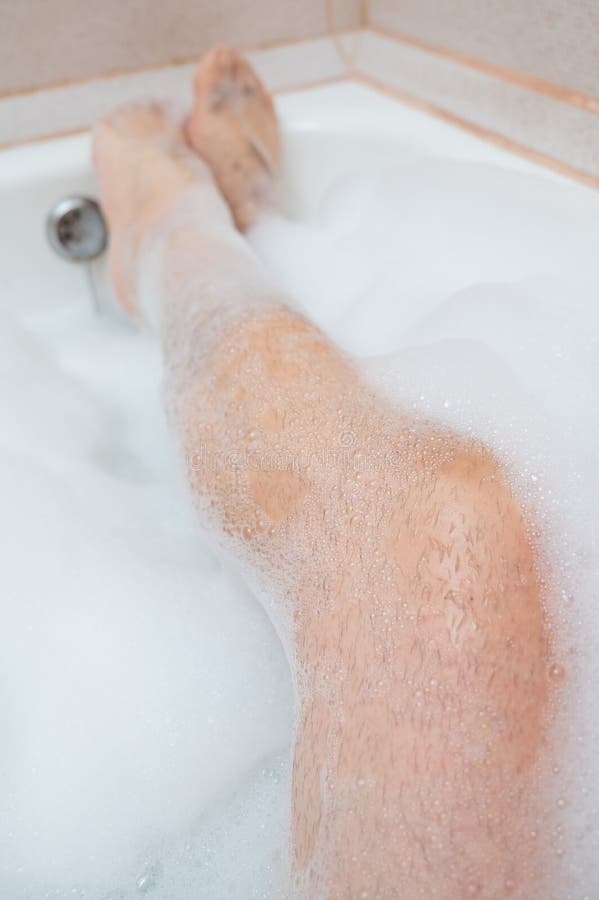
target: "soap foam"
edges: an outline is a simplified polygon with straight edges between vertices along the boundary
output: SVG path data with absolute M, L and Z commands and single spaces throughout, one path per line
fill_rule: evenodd
M 146 870 L 153 870 L 176 837 L 196 827 L 211 803 L 290 741 L 290 685 L 285 659 L 267 618 L 242 585 L 232 579 L 202 544 L 182 490 L 160 408 L 158 351 L 148 339 L 81 318 L 54 326 L 60 337 L 46 333 L 45 348 L 14 323 L 2 322 L 3 357 L 3 422 L 0 452 L 1 527 L 3 551 L 3 626 L 0 637 L 4 723 L 0 765 L 3 807 L 0 835 L 0 897 L 69 896 L 102 897 L 112 886 L 150 891 Z
M 80 311 L 23 324 L 6 318 L 1 324 L 0 528 L 4 550 L 3 630 L 0 634 L 4 728 L 0 757 L 3 821 L 0 831 L 0 896 L 28 900 L 57 897 L 127 900 L 145 895 L 166 900 L 277 897 L 288 815 L 291 685 L 283 653 L 271 625 L 247 590 L 228 575 L 203 544 L 185 496 L 161 410 L 159 351 L 151 339 Z M 597 284 L 596 199 L 576 187 L 498 168 L 433 160 L 330 179 L 317 215 L 296 222 L 273 217 L 255 228 L 249 239 L 284 291 L 335 340 L 362 359 L 363 372 L 394 404 L 486 440 L 500 456 L 537 523 L 556 579 L 551 609 L 556 652 L 575 700 L 564 770 L 555 776 L 567 800 L 552 847 L 567 850 L 568 886 L 577 897 L 597 890 L 591 863 L 597 848 L 593 818 L 599 783 L 593 748 L 599 736 L 592 686 L 597 683 L 599 626 L 592 606 L 597 587 L 598 551 L 594 531 L 599 485 L 594 467 L 599 441 L 595 399 L 599 382 L 596 303 L 589 285 Z

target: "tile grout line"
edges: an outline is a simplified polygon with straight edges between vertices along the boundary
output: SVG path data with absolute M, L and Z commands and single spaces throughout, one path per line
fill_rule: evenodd
M 368 0 L 360 0 L 361 27 L 335 30 L 331 4 L 333 0 L 324 0 L 327 20 L 327 31 L 321 34 L 290 40 L 269 42 L 242 48 L 247 54 L 307 44 L 320 40 L 331 40 L 336 46 L 343 37 L 361 32 L 368 32 L 404 46 L 408 46 L 447 60 L 455 64 L 481 72 L 502 81 L 509 82 L 599 115 L 599 98 L 573 91 L 550 82 L 494 65 L 458 52 L 432 45 L 402 33 L 394 33 L 368 22 Z M 198 57 L 175 58 L 163 63 L 150 64 L 132 69 L 99 74 L 82 79 L 71 79 L 5 92 L 0 91 L 0 101 L 73 87 L 80 87 L 127 77 L 176 68 L 196 62 Z M 338 50 L 341 60 L 347 64 L 343 54 Z
M 552 170 L 563 176 L 593 189 L 599 190 L 599 177 L 573 167 L 552 156 L 525 146 L 499 133 L 478 125 L 474 122 L 460 117 L 428 101 L 376 78 L 358 69 L 353 73 L 355 78 L 365 85 L 388 95 L 399 101 L 444 121 L 485 141 L 524 158 L 536 164 Z
M 91 130 L 93 124 L 89 124 L 56 132 L 50 132 L 23 139 L 0 142 L 0 152 L 6 150 L 33 145 L 44 142 L 83 134 Z M 308 90 L 353 80 L 351 75 L 347 72 L 336 76 L 329 76 L 276 89 L 271 91 L 273 96 L 284 95 L 304 90 Z M 0 108 L 2 102 L 0 98 Z
M 530 91 L 534 91 L 550 98 L 599 115 L 599 98 L 571 90 L 551 82 L 491 64 L 459 52 L 436 46 L 402 33 L 395 33 L 369 23 L 364 30 L 380 37 L 443 59 L 465 68 L 472 69 L 501 81 L 517 85 Z
M 203 54 L 197 56 L 174 58 L 162 63 L 155 63 L 139 66 L 133 69 L 101 73 L 81 79 L 68 79 L 41 85 L 21 88 L 14 91 L 0 91 L 0 101 L 40 94 L 57 90 L 78 87 L 83 87 L 103 82 L 173 69 L 197 63 Z M 323 40 L 334 40 L 335 36 L 341 37 L 351 35 L 363 29 L 359 26 L 330 32 L 327 24 L 327 30 L 320 34 L 289 40 L 269 42 L 249 46 L 237 47 L 245 54 L 251 54 L 304 45 Z
M 276 95 L 300 91 L 354 79 L 369 87 L 391 96 L 395 99 L 443 120 L 484 140 L 594 189 L 599 189 L 599 177 L 573 167 L 552 156 L 536 150 L 452 113 L 418 96 L 370 75 L 356 64 L 355 55 L 343 46 L 343 37 L 368 33 L 382 37 L 403 46 L 416 46 L 424 53 L 439 56 L 463 67 L 483 71 L 488 75 L 504 82 L 515 83 L 524 88 L 531 89 L 528 84 L 502 77 L 493 71 L 483 69 L 473 61 L 466 63 L 452 55 L 404 38 L 389 34 L 380 29 L 369 27 L 359 30 L 331 31 L 324 37 L 308 38 L 262 48 L 266 50 L 310 43 L 314 41 L 325 40 L 332 44 L 345 70 L 343 74 L 291 85 L 272 91 Z M 189 60 L 128 72 L 96 77 L 90 80 L 64 84 L 62 88 L 92 86 L 99 83 L 118 78 L 134 77 L 145 72 L 157 72 L 190 64 Z M 90 124 L 74 128 L 0 143 L 0 150 L 81 134 L 89 130 Z M 552 92 L 531 88 L 555 100 L 564 100 Z M 29 92 L 40 94 L 61 88 L 54 86 Z M 4 100 L 9 100 L 24 94 L 10 94 L 0 98 L 0 109 Z M 328 18 L 331 14 L 330 0 L 324 0 Z M 572 103 L 586 111 L 596 111 L 576 103 Z M 367 8 L 368 0 L 360 0 Z M 257 49 L 248 52 L 262 52 Z

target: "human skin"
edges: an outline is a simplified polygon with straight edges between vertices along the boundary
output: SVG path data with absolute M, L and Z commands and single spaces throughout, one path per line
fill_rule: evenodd
M 150 320 L 160 333 L 164 352 L 169 416 L 200 517 L 226 558 L 237 562 L 260 591 L 285 643 L 296 685 L 297 707 L 292 786 L 292 892 L 312 898 L 453 898 L 546 897 L 540 881 L 543 860 L 535 839 L 540 769 L 548 717 L 548 648 L 541 591 L 527 522 L 496 459 L 484 446 L 392 409 L 364 383 L 352 361 L 282 298 L 240 234 L 276 201 L 276 171 L 280 151 L 272 102 L 245 61 L 229 48 L 217 48 L 201 64 L 195 79 L 196 105 L 183 130 L 156 105 L 119 110 L 96 128 L 94 152 L 102 200 L 111 229 L 111 268 L 118 298 L 127 312 Z

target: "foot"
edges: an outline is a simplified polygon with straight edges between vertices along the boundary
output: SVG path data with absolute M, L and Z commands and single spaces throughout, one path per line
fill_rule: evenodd
M 126 311 L 135 316 L 137 312 L 137 257 L 143 237 L 161 221 L 189 185 L 208 174 L 186 143 L 182 125 L 162 104 L 151 103 L 125 106 L 116 110 L 97 124 L 93 138 L 93 159 L 98 179 L 101 203 L 108 222 L 110 236 L 109 263 L 111 278 L 119 301 Z
M 194 82 L 196 100 L 186 126 L 187 138 L 191 147 L 209 164 L 221 192 L 227 201 L 237 226 L 242 232 L 248 229 L 265 208 L 276 206 L 279 168 L 281 152 L 278 126 L 272 99 L 247 61 L 234 48 L 219 46 L 210 51 L 198 65 Z

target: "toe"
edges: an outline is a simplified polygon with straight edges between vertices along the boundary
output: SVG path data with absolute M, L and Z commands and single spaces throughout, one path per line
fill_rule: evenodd
M 131 103 L 118 107 L 100 121 L 95 129 L 100 133 L 110 132 L 124 139 L 150 141 L 157 138 L 161 139 L 167 134 L 176 133 L 181 127 L 184 116 L 174 109 L 173 105 L 151 100 L 149 101 Z
M 265 91 L 248 61 L 234 48 L 227 46 L 216 46 L 200 62 L 195 72 L 194 85 L 197 99 L 207 101 L 210 109 L 217 110 L 226 105 L 237 105 L 241 99 L 261 94 L 267 96 Z
M 223 78 L 230 78 L 235 77 L 236 70 L 242 60 L 241 56 L 237 50 L 231 46 L 227 45 L 217 45 L 210 50 L 201 60 L 196 74 L 200 75 L 209 80 L 217 80 Z

